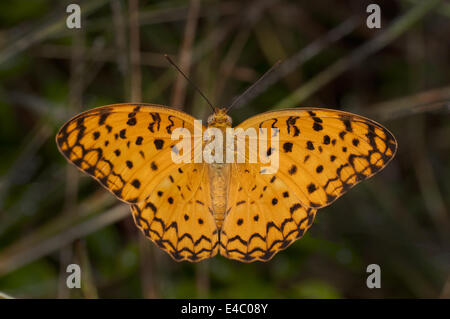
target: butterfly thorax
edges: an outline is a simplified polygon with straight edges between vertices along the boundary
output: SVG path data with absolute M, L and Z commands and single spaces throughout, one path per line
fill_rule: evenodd
M 211 194 L 212 212 L 216 222 L 218 229 L 220 229 L 226 215 L 228 193 L 231 175 L 231 165 L 226 163 L 213 163 L 208 165 L 208 173 L 209 177 Z M 216 108 L 215 112 L 208 119 L 208 128 L 218 128 L 223 132 L 222 136 L 226 137 L 226 129 L 232 126 L 231 117 L 226 114 L 226 108 L 220 109 Z M 225 154 L 225 148 L 222 153 Z M 225 140 L 223 145 L 226 145 Z

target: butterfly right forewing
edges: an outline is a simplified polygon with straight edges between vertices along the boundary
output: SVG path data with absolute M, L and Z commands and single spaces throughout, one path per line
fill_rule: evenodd
M 253 128 L 257 130 L 261 128 L 269 129 L 274 128 L 279 130 L 279 148 L 271 151 L 279 153 L 279 169 L 277 173 L 288 187 L 297 195 L 304 206 L 315 208 L 323 207 L 330 204 L 360 182 L 372 176 L 384 168 L 395 155 L 397 147 L 397 143 L 393 135 L 385 128 L 374 121 L 358 115 L 337 110 L 314 108 L 297 108 L 263 113 L 248 119 L 238 126 L 244 129 Z

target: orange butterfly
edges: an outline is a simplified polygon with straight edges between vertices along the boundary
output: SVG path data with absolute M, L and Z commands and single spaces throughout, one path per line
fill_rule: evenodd
M 238 128 L 248 129 L 275 128 L 279 130 L 279 146 L 271 144 L 266 152 L 269 158 L 274 151 L 279 153 L 279 170 L 273 174 L 260 174 L 261 163 L 175 163 L 170 157 L 177 142 L 170 138 L 176 128 L 185 128 L 194 134 L 194 118 L 186 113 L 163 106 L 148 104 L 117 104 L 98 108 L 79 114 L 62 127 L 56 138 L 59 149 L 69 161 L 94 178 L 121 200 L 130 204 L 135 223 L 147 236 L 176 260 L 198 261 L 215 256 L 218 252 L 223 256 L 245 262 L 266 261 L 301 237 L 312 224 L 317 210 L 330 204 L 355 185 L 375 174 L 386 166 L 396 153 L 397 144 L 393 135 L 381 125 L 364 117 L 341 111 L 318 108 L 300 108 L 262 113 L 239 124 Z M 208 127 L 224 129 L 231 126 L 231 119 L 224 109 L 215 108 L 214 113 L 210 118 Z

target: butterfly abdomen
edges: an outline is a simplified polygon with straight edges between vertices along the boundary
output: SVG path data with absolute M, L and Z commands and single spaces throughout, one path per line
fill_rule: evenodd
M 218 164 L 214 163 L 208 165 L 208 172 L 210 184 L 210 189 L 212 208 L 212 213 L 216 222 L 217 228 L 219 229 L 221 228 L 226 214 L 227 202 L 227 197 L 229 185 L 231 174 L 231 168 L 230 164 Z

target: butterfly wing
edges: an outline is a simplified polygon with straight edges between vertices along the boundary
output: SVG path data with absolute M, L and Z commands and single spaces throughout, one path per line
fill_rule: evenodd
M 205 164 L 187 164 L 184 166 L 173 170 L 155 189 L 145 201 L 131 206 L 132 213 L 136 224 L 143 232 L 149 238 L 161 248 L 167 252 L 177 261 L 187 260 L 192 261 L 197 261 L 215 256 L 218 249 L 218 231 L 213 217 L 211 213 L 211 203 L 209 191 L 209 184 L 207 170 Z
M 173 163 L 171 156 L 172 147 L 179 141 L 171 141 L 171 134 L 175 128 L 186 128 L 193 133 L 194 118 L 183 112 L 156 105 L 146 104 L 115 104 L 93 109 L 80 114 L 69 121 L 61 128 L 56 138 L 59 149 L 66 158 L 84 172 L 95 178 L 105 187 L 120 199 L 129 203 L 135 203 L 143 201 L 160 182 L 174 169 L 182 165 Z
M 260 165 L 254 164 L 233 164 L 229 198 L 229 208 L 222 227 L 220 237 L 220 253 L 226 257 L 246 262 L 259 261 L 268 261 L 279 251 L 286 248 L 296 240 L 302 237 L 313 221 L 316 213 L 315 209 L 303 206 L 299 199 L 282 179 L 272 176 L 267 180 L 267 176 L 259 173 Z
M 197 261 L 214 256 L 217 252 L 218 242 L 217 228 L 209 209 L 211 207 L 206 169 L 203 164 L 195 164 L 175 163 L 171 157 L 172 147 L 180 141 L 172 141 L 171 134 L 177 128 L 185 128 L 189 130 L 193 139 L 194 118 L 182 112 L 161 106 L 148 104 L 118 104 L 97 108 L 80 114 L 65 124 L 57 135 L 57 143 L 60 150 L 66 158 L 80 169 L 94 178 L 121 200 L 132 204 L 131 208 L 135 222 L 142 231 L 159 246 L 165 250 L 176 260 L 184 260 Z
M 237 128 L 275 128 L 279 129 L 279 169 L 276 174 L 306 207 L 319 208 L 330 204 L 358 183 L 372 176 L 386 166 L 396 153 L 397 143 L 393 135 L 385 128 L 376 122 L 361 116 L 342 111 L 316 108 L 298 108 L 264 113 L 253 117 L 240 124 Z M 273 154 L 275 146 L 269 151 Z M 270 179 L 270 175 L 266 175 L 265 179 Z
M 223 224 L 220 239 L 220 253 L 226 257 L 246 262 L 257 261 L 266 261 L 301 237 L 313 222 L 317 208 L 327 206 L 355 185 L 373 175 L 386 166 L 396 153 L 397 144 L 392 134 L 379 124 L 364 117 L 341 111 L 313 108 L 303 108 L 263 113 L 245 121 L 236 128 L 251 129 L 266 128 L 268 133 L 272 127 L 278 129 L 278 144 L 272 142 L 273 138 L 258 137 L 265 140 L 267 148 L 263 153 L 266 160 L 272 158 L 278 150 L 280 168 L 273 174 L 260 174 L 269 165 L 259 162 L 254 164 L 248 163 L 250 142 L 246 145 L 245 156 L 247 163 L 233 165 L 232 179 L 228 199 L 228 212 Z

